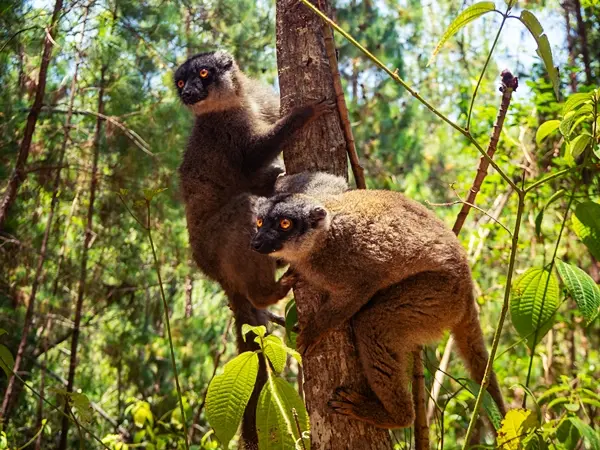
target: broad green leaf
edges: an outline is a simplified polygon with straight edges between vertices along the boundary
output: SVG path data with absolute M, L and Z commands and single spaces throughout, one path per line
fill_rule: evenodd
M 497 447 L 506 450 L 522 450 L 522 443 L 526 437 L 536 430 L 540 426 L 533 411 L 522 409 L 512 409 L 507 412 L 505 417 L 502 421 L 500 429 L 498 430 L 497 443 Z
M 560 189 L 552 195 L 545 205 L 541 210 L 536 217 L 535 222 L 535 231 L 537 236 L 541 236 L 541 226 L 543 219 L 545 211 L 549 206 L 551 204 L 555 201 L 563 197 L 565 192 L 565 189 Z
M 0 329 L 0 336 L 2 336 L 2 335 L 7 333 L 7 331 L 3 329 Z
M 297 310 L 294 298 L 286 304 L 285 313 L 286 340 L 287 344 L 294 348 L 296 347 L 296 342 L 297 334 L 292 329 L 297 325 L 298 320 L 297 315 Z
M 509 7 L 511 8 L 516 4 L 517 0 L 505 0 L 505 4 Z
M 5 373 L 8 379 L 12 374 L 12 370 L 14 366 L 14 359 L 9 349 L 5 346 L 0 344 L 0 367 Z
M 573 426 L 569 420 L 563 420 L 556 430 L 556 439 L 564 446 L 565 450 L 575 450 L 576 447 L 581 437 L 579 432 L 577 428 Z
M 495 10 L 495 4 L 492 2 L 479 2 L 467 8 L 456 17 L 449 26 L 440 40 L 433 52 L 427 65 L 428 66 L 432 63 L 436 56 L 447 41 L 462 28 L 472 21 L 487 13 Z
M 483 406 L 485 410 L 490 421 L 496 430 L 500 428 L 503 417 L 496 403 L 487 390 L 485 390 L 483 398 Z M 480 389 L 480 384 L 472 380 L 467 379 L 467 388 L 470 393 L 476 398 L 478 396 Z
M 287 361 L 287 352 L 283 343 L 278 337 L 272 335 L 268 335 L 264 340 L 264 353 L 272 364 L 273 368 L 277 374 L 281 373 L 284 368 Z
M 582 134 L 573 139 L 569 144 L 570 151 L 573 158 L 577 158 L 587 147 L 590 143 L 592 139 L 590 135 L 586 134 Z
M 513 293 L 511 298 L 510 307 L 512 321 L 515 328 L 521 337 L 527 338 L 528 345 L 532 350 L 552 326 L 554 314 L 558 306 L 559 292 L 558 282 L 555 276 L 546 269 L 530 268 L 517 279 L 513 286 Z
M 589 425 L 585 423 L 578 417 L 574 416 L 570 416 L 569 419 L 572 424 L 576 427 L 581 435 L 584 439 L 587 445 L 584 445 L 584 448 L 592 450 L 600 450 L 600 437 L 598 433 Z
M 536 140 L 537 146 L 549 135 L 557 129 L 560 125 L 561 121 L 559 120 L 550 120 L 543 123 L 538 129 L 536 133 Z
M 591 201 L 588 201 L 578 204 L 572 217 L 572 225 L 573 229 L 577 235 L 597 260 L 600 260 L 600 204 Z
M 271 376 L 265 385 L 260 395 L 257 408 L 257 429 L 259 440 L 259 449 L 264 450 L 296 450 L 296 441 L 300 439 L 300 433 L 309 430 L 308 414 L 298 392 L 283 378 Z M 296 412 L 301 429 L 299 433 L 293 413 L 294 408 Z M 308 440 L 304 440 L 304 444 L 308 450 L 310 444 Z
M 600 288 L 587 273 L 578 267 L 569 264 L 557 259 L 556 263 L 558 272 L 563 280 L 570 294 L 577 304 L 579 309 L 586 320 L 586 325 L 588 325 L 598 316 L 600 305 Z
M 570 133 L 576 118 L 575 111 L 571 111 L 565 115 L 562 120 L 559 126 L 559 129 L 561 133 L 565 138 L 568 142 L 570 139 Z
M 82 393 L 73 392 L 68 394 L 69 395 L 72 406 L 78 414 L 80 420 L 85 424 L 89 424 L 92 420 L 93 410 L 88 397 Z
M 136 404 L 133 410 L 133 417 L 135 425 L 140 428 L 143 428 L 147 420 L 152 426 L 154 422 L 154 418 L 149 403 L 141 401 Z
M 206 399 L 206 408 L 207 418 L 221 444 L 226 448 L 236 432 L 255 385 L 259 364 L 258 355 L 254 352 L 243 352 L 225 365 L 223 373 L 214 377 L 209 386 Z
M 547 72 L 554 88 L 554 92 L 557 100 L 559 96 L 559 79 L 558 72 L 554 64 L 550 45 L 547 37 L 540 23 L 533 13 L 527 10 L 523 10 L 520 17 L 522 21 L 526 26 L 536 41 L 538 47 L 536 51 L 544 63 Z
M 572 111 L 587 101 L 592 99 L 592 92 L 588 93 L 576 93 L 569 96 L 565 103 L 563 107 L 562 114 L 564 116 L 571 111 Z
M 258 336 L 263 337 L 266 335 L 266 328 L 264 325 L 256 326 L 252 326 L 247 324 L 243 324 L 242 327 L 242 333 L 244 341 L 246 341 L 246 335 L 251 332 Z

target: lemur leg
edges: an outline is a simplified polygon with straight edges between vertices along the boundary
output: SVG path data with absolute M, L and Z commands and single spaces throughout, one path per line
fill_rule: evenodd
M 452 276 L 435 273 L 423 273 L 414 276 L 377 294 L 365 309 L 361 310 L 353 319 L 354 334 L 360 361 L 370 386 L 385 410 L 380 412 L 373 405 L 375 399 L 369 398 L 363 402 L 356 403 L 344 401 L 337 405 L 339 411 L 355 418 L 383 428 L 398 428 L 411 426 L 414 419 L 414 409 L 413 400 L 408 388 L 410 377 L 409 371 L 412 360 L 411 352 L 419 345 L 439 338 L 444 330 L 455 323 L 464 313 L 465 304 L 455 296 L 462 291 L 461 282 Z

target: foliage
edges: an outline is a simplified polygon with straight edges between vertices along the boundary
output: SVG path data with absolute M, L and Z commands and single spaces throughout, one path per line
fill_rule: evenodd
M 177 186 L 177 170 L 192 120 L 173 93 L 171 71 L 190 54 L 219 47 L 232 51 L 244 72 L 273 84 L 276 78 L 274 2 L 216 0 L 208 2 L 93 1 L 82 49 L 76 49 L 85 3 L 70 3 L 62 12 L 44 99 L 22 185 L 0 238 L 0 329 L 0 392 L 4 392 L 19 342 L 50 207 L 76 54 L 82 59 L 55 216 L 20 374 L 33 390 L 44 395 L 45 403 L 20 382 L 10 419 L 0 429 L 0 448 L 20 449 L 41 437 L 42 448 L 54 448 L 60 429 L 62 405 L 66 401 L 81 428 L 72 423 L 67 448 L 154 449 L 185 449 L 184 426 L 195 432 L 190 449 L 216 449 L 235 441 L 243 397 L 254 386 L 252 374 L 241 371 L 245 383 L 234 382 L 229 393 L 218 387 L 235 371 L 234 338 L 228 331 L 229 309 L 219 287 L 199 275 L 189 255 L 185 218 Z M 500 425 L 484 390 L 465 380 L 466 370 L 456 357 L 451 361 L 431 427 L 432 441 L 440 448 L 460 448 L 475 410 L 473 398 L 483 391 L 483 406 L 501 431 L 498 447 L 572 449 L 597 447 L 600 371 L 598 297 L 600 247 L 599 102 L 600 16 L 592 1 L 581 2 L 582 24 L 578 23 L 573 3 L 517 2 L 475 3 L 342 0 L 336 3 L 336 21 L 409 85 L 440 114 L 436 116 L 353 45 L 336 34 L 340 68 L 355 138 L 369 187 L 399 190 L 422 202 L 430 202 L 439 216 L 451 226 L 458 210 L 450 205 L 471 188 L 478 160 L 495 122 L 499 103 L 498 70 L 509 66 L 522 84 L 513 96 L 494 159 L 505 176 L 491 168 L 475 203 L 510 231 L 479 211 L 472 211 L 460 236 L 470 258 L 485 339 L 498 345 L 493 366 L 511 410 Z M 16 1 L 0 8 L 0 191 L 11 173 L 37 82 L 42 47 L 51 7 L 48 3 Z M 262 447 L 295 448 L 308 430 L 308 418 L 291 383 L 297 381 L 299 356 L 294 351 L 297 316 L 294 301 L 276 306 L 274 312 L 285 316 L 285 326 L 257 338 L 261 349 L 246 356 L 254 362 L 269 361 L 269 379 L 260 396 L 258 420 Z M 86 225 L 100 70 L 106 64 L 104 129 L 100 137 L 99 171 L 74 392 L 66 393 L 72 323 Z M 152 200 L 152 245 L 144 228 L 128 212 L 143 219 Z M 438 367 L 445 341 L 427 351 L 430 372 Z M 393 431 L 396 448 L 412 448 L 410 431 Z M 511 326 L 498 327 L 508 287 Z M 223 399 L 231 399 L 232 411 L 218 410 Z M 481 445 L 494 446 L 491 434 L 481 437 Z M 172 327 L 169 339 L 163 315 L 166 311 Z M 177 389 L 172 360 L 176 362 L 181 393 Z M 518 36 L 509 23 L 531 35 Z M 127 207 L 118 200 L 117 191 L 127 200 Z M 441 115 L 467 133 L 444 122 Z

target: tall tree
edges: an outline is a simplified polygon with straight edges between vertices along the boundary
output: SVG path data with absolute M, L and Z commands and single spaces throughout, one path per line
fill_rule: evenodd
M 67 381 L 67 393 L 73 392 L 74 379 L 77 368 L 77 355 L 83 304 L 86 289 L 87 275 L 88 252 L 93 236 L 93 228 L 94 206 L 98 184 L 98 166 L 99 154 L 101 143 L 103 119 L 105 109 L 104 96 L 107 65 L 103 65 L 100 71 L 98 99 L 96 126 L 93 143 L 93 151 L 92 172 L 90 178 L 90 193 L 85 234 L 81 258 L 80 275 L 73 327 L 73 333 L 71 339 L 71 349 L 68 378 Z M 68 418 L 70 405 L 66 399 L 65 404 L 65 414 L 62 420 L 59 450 L 66 450 L 69 422 Z
M 345 325 L 327 335 L 315 352 L 305 356 L 303 366 L 305 378 L 304 392 L 311 423 L 311 440 L 313 449 L 390 449 L 391 445 L 388 432 L 331 412 L 327 405 L 336 388 L 342 385 L 360 389 L 366 389 L 366 381 L 361 371 L 354 369 L 360 366 L 354 346 L 349 325 Z M 282 112 L 286 113 L 296 106 L 335 96 L 331 69 L 325 48 L 322 23 L 316 16 L 293 0 L 278 0 L 276 8 L 277 20 L 277 53 L 282 105 Z M 346 145 L 338 114 L 331 114 L 305 131 L 303 136 L 283 150 L 287 173 L 295 173 L 305 170 L 321 170 L 347 177 Z M 300 284 L 295 291 L 300 327 L 304 326 L 304 320 L 310 312 L 314 312 L 323 300 L 323 295 L 313 291 L 306 284 Z M 329 1 L 319 0 L 319 6 L 329 11 Z
M 58 162 L 54 180 L 50 208 L 38 258 L 38 260 L 27 307 L 20 343 L 17 352 L 13 372 L 17 373 L 22 362 L 33 317 L 37 292 L 42 280 L 42 276 L 43 268 L 46 258 L 54 214 L 58 203 L 59 189 L 61 181 L 61 170 L 70 136 L 71 126 L 75 96 L 77 89 L 77 81 L 79 66 L 81 62 L 81 48 L 85 34 L 85 30 L 89 8 L 87 6 L 84 12 L 82 30 L 77 52 L 69 99 L 68 109 L 63 130 L 63 139 L 59 153 Z M 14 392 L 15 376 L 13 375 L 9 381 L 0 412 L 0 417 L 6 420 Z
M 55 44 L 55 38 L 58 31 L 58 23 L 63 4 L 63 0 L 56 0 L 49 28 L 45 34 L 43 52 L 42 58 L 34 101 L 29 113 L 26 124 L 22 141 L 19 150 L 13 171 L 10 178 L 3 197 L 0 203 L 0 231 L 2 230 L 10 207 L 14 203 L 16 196 L 18 190 L 25 178 L 25 164 L 28 158 L 33 136 L 36 126 L 38 117 L 42 108 L 46 85 L 47 73 L 52 54 L 52 51 Z

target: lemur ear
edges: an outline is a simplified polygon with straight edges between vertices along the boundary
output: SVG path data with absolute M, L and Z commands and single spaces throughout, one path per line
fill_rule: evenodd
M 314 228 L 321 226 L 324 222 L 327 217 L 327 212 L 323 207 L 317 206 L 312 209 L 309 214 L 309 219 L 311 227 Z
M 227 52 L 223 50 L 219 50 L 214 53 L 214 57 L 217 64 L 220 68 L 224 70 L 228 70 L 232 67 L 233 63 L 233 56 Z

